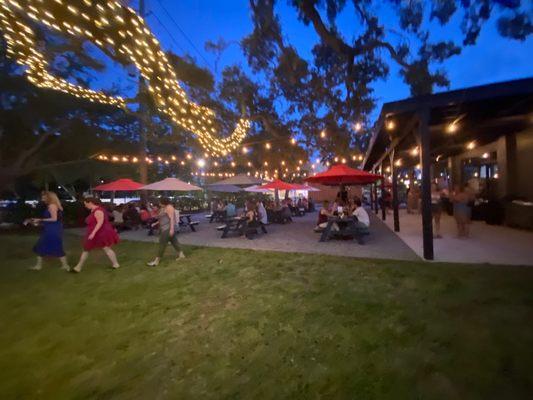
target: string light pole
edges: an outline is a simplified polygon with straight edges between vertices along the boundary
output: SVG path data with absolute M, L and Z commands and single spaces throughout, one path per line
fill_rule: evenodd
M 146 85 L 143 77 L 141 73 L 139 73 L 138 88 L 138 118 L 140 142 L 140 161 L 139 166 L 140 182 L 146 185 L 148 182 L 148 167 L 146 159 L 147 157 L 147 134 L 146 130 L 147 114 L 147 108 L 145 103 Z M 145 0 L 139 0 L 139 16 L 144 19 L 145 15 Z

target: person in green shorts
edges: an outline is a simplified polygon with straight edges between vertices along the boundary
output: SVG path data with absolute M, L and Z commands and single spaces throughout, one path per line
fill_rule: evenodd
M 163 256 L 168 243 L 170 242 L 176 251 L 177 255 L 177 260 L 185 258 L 185 256 L 182 251 L 177 237 L 178 221 L 176 214 L 176 210 L 168 198 L 162 198 L 160 201 L 160 210 L 158 216 L 158 221 L 153 224 L 152 226 L 159 225 L 159 242 L 158 253 L 154 260 L 146 264 L 153 267 L 158 265 Z

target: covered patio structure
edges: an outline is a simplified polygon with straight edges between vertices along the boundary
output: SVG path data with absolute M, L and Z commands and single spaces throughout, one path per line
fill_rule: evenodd
M 379 118 L 376 124 L 364 162 L 364 169 L 383 175 L 391 181 L 393 220 L 391 225 L 395 232 L 400 232 L 400 214 L 399 207 L 401 196 L 405 189 L 416 184 L 421 185 L 422 254 L 425 259 L 431 260 L 435 259 L 431 203 L 431 183 L 435 182 L 449 191 L 456 185 L 468 184 L 494 220 L 489 223 L 513 225 L 517 213 L 522 216 L 515 225 L 523 224 L 524 228 L 533 227 L 533 219 L 530 226 L 527 218 L 533 218 L 533 182 L 528 175 L 533 168 L 533 78 L 529 78 L 416 97 L 384 104 Z M 502 218 L 494 218 L 499 212 Z M 387 219 L 384 211 L 381 218 Z

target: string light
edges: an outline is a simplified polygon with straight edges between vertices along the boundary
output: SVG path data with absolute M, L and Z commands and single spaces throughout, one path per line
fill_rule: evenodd
M 388 120 L 386 123 L 386 129 L 389 130 L 393 130 L 395 127 L 395 122 L 392 120 Z
M 38 40 L 33 29 L 25 23 L 23 15 L 56 31 L 85 39 L 92 42 L 101 49 L 114 55 L 114 59 L 122 63 L 135 65 L 146 82 L 148 90 L 160 112 L 166 115 L 176 124 L 193 133 L 204 148 L 214 155 L 226 155 L 237 148 L 245 137 L 250 125 L 250 120 L 241 118 L 231 135 L 221 138 L 216 136 L 217 128 L 214 112 L 208 108 L 194 103 L 180 85 L 175 72 L 156 38 L 148 28 L 143 18 L 139 17 L 133 9 L 122 5 L 114 0 L 96 2 L 87 0 L 59 0 L 45 2 L 41 0 L 16 1 L 12 0 L 0 0 L 0 27 L 6 40 L 8 56 L 27 68 L 25 72 L 28 80 L 33 84 L 41 88 L 57 90 L 92 102 L 126 108 L 126 101 L 121 97 L 115 97 L 74 84 L 49 72 L 49 65 L 43 53 L 39 51 Z
M 475 141 L 472 141 L 468 143 L 466 147 L 467 147 L 468 150 L 470 150 L 474 149 L 476 145 Z
M 453 122 L 448 125 L 446 130 L 447 130 L 448 133 L 455 133 L 457 131 L 458 127 L 457 123 Z

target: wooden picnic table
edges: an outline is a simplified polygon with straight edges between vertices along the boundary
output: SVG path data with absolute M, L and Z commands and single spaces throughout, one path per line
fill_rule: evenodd
M 225 210 L 214 210 L 210 216 L 208 216 L 209 222 L 210 223 L 215 222 L 213 221 L 219 222 L 223 222 L 226 220 L 227 214 Z
M 357 223 L 358 221 L 356 217 L 350 216 L 334 216 L 328 218 L 328 222 L 326 227 L 322 233 L 319 241 L 324 242 L 329 240 L 333 237 L 338 236 L 351 236 L 358 240 L 358 244 L 364 244 L 363 237 L 369 234 L 367 229 L 362 229 Z M 339 230 L 333 230 L 334 223 L 338 225 Z
M 199 224 L 199 222 L 197 221 L 192 221 L 192 215 L 190 214 L 180 214 L 179 217 L 179 224 L 180 228 L 183 227 L 188 227 L 192 230 L 190 231 L 196 232 L 196 230 L 195 226 Z
M 225 225 L 217 228 L 218 230 L 222 230 L 222 238 L 227 238 L 230 233 L 237 233 L 240 235 L 246 235 L 249 239 L 252 234 L 257 234 L 259 229 L 266 234 L 267 232 L 265 225 L 258 221 L 258 226 L 254 227 L 252 226 L 248 226 L 247 219 L 244 215 L 243 217 L 238 217 L 228 218 Z

